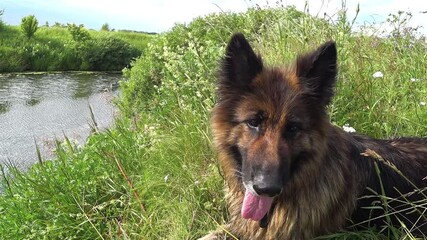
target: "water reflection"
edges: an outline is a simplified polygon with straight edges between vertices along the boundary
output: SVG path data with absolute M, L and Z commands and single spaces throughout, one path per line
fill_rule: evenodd
M 5 102 L 0 102 L 0 114 L 7 112 L 10 108 L 10 104 L 11 105 L 9 101 L 3 101 Z
M 113 121 L 115 109 L 111 103 L 112 98 L 119 93 L 113 90 L 121 78 L 121 74 L 101 73 L 90 74 L 84 73 L 57 73 L 53 74 L 36 74 L 32 75 L 18 74 L 6 74 L 0 75 L 0 163 L 9 160 L 27 165 L 32 163 L 36 160 L 34 139 L 40 147 L 45 158 L 52 156 L 50 143 L 56 138 L 62 138 L 64 133 L 71 139 L 80 143 L 84 142 L 90 131 L 90 119 L 89 104 L 93 109 L 96 120 L 101 128 L 109 126 Z
M 26 105 L 29 106 L 34 106 L 41 102 L 41 99 L 31 98 L 27 100 L 26 101 Z

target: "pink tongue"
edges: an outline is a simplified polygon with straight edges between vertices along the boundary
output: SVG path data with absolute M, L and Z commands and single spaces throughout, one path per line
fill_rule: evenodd
M 247 219 L 251 219 L 255 221 L 258 221 L 262 219 L 267 213 L 271 207 L 273 201 L 273 197 L 259 196 L 254 195 L 248 191 L 247 192 L 246 190 L 245 195 L 243 202 L 241 213 L 243 218 Z

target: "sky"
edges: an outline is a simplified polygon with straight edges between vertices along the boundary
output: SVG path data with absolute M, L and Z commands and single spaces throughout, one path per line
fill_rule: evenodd
M 104 23 L 108 23 L 111 28 L 150 32 L 162 32 L 171 29 L 175 23 L 189 23 L 193 18 L 215 12 L 241 12 L 256 5 L 263 6 L 276 6 L 276 0 L 153 0 L 24 0 L 0 0 L 0 10 L 4 8 L 3 21 L 11 25 L 19 25 L 22 17 L 29 15 L 35 15 L 40 24 L 69 23 L 84 24 L 85 28 L 100 29 Z M 377 1 L 369 0 L 312 0 L 307 2 L 310 14 L 323 17 L 325 13 L 333 18 L 337 16 L 338 11 L 342 8 L 342 2 L 346 2 L 346 7 L 349 17 L 354 17 L 358 2 L 360 6 L 360 12 L 356 22 L 360 24 L 367 23 L 381 23 L 387 19 L 388 14 L 395 13 L 400 10 L 412 12 L 413 16 L 410 25 L 415 26 L 421 26 L 421 31 L 427 36 L 427 0 L 381 0 Z M 300 10 L 304 10 L 305 0 L 277 0 L 284 5 L 294 5 Z

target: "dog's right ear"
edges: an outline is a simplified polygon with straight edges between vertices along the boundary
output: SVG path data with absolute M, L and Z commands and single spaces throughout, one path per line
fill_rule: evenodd
M 245 87 L 249 85 L 252 80 L 258 74 L 262 71 L 263 67 L 263 63 L 261 57 L 255 54 L 253 50 L 243 34 L 239 33 L 235 33 L 232 37 L 226 48 L 226 55 L 221 64 L 221 71 L 220 81 L 221 87 L 231 88 L 238 87 Z
M 299 78 L 301 84 L 315 97 L 316 101 L 322 103 L 325 107 L 331 101 L 334 91 L 337 73 L 337 51 L 335 42 L 329 41 L 322 45 L 316 50 L 304 55 L 298 57 L 297 62 L 297 75 Z

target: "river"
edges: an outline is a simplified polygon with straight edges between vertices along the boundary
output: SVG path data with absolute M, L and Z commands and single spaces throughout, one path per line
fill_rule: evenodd
M 112 103 L 112 99 L 119 94 L 117 87 L 122 74 L 110 73 L 92 73 L 76 72 L 71 73 L 29 74 L 0 74 L 0 164 L 7 162 L 12 163 L 20 168 L 24 168 L 37 161 L 36 144 L 40 148 L 43 158 L 48 159 L 54 156 L 55 139 L 63 140 L 65 135 L 71 140 L 83 144 L 90 132 L 91 117 L 89 105 L 92 107 L 97 124 L 101 129 L 110 126 L 113 122 L 116 110 Z

